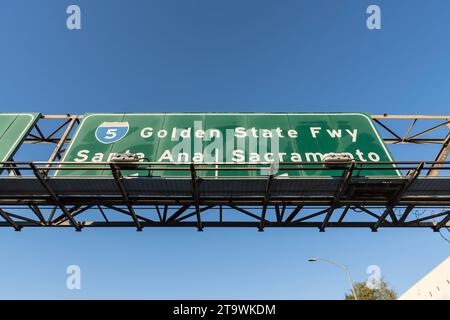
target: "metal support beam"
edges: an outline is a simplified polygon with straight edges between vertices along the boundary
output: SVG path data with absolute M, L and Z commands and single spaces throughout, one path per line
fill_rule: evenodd
M 254 214 L 247 210 L 241 208 L 235 205 L 231 204 L 228 205 L 228 206 L 233 209 L 245 214 L 246 215 L 256 219 L 259 221 L 261 221 L 261 217 L 255 214 Z
M 69 212 L 73 218 L 74 217 L 84 212 L 93 207 L 93 205 L 88 205 L 84 207 L 82 207 L 76 206 L 76 207 L 70 210 L 69 211 Z M 64 222 L 67 221 L 67 217 L 63 215 L 62 215 L 58 217 L 58 218 L 51 222 L 54 224 L 59 224 Z
M 350 208 L 351 207 L 347 205 L 341 214 L 340 219 L 339 217 L 338 223 L 344 222 L 343 221 L 348 212 Z
M 7 169 L 9 176 L 21 176 L 21 173 L 19 169 L 16 169 L 17 166 L 14 164 L 13 164 L 11 169 Z M 14 161 L 12 157 L 10 160 L 10 161 Z M 2 171 L 0 168 L 0 175 Z
M 162 216 L 158 205 L 155 205 L 155 207 L 158 217 L 159 221 L 163 222 L 161 221 L 163 221 L 163 217 Z
M 114 178 L 121 193 L 123 198 L 123 200 L 127 207 L 129 211 L 136 226 L 137 231 L 142 231 L 142 227 L 137 217 L 133 207 L 129 199 L 128 194 L 122 182 L 122 176 L 119 168 L 115 167 L 117 166 L 113 164 L 110 164 L 113 174 Z
M 106 204 L 104 206 L 110 209 L 124 214 L 128 216 L 133 217 L 133 216 L 129 211 L 116 207 Z M 146 222 L 150 223 L 154 223 L 154 221 L 148 218 L 142 216 L 135 213 L 135 216 L 139 219 Z
M 329 209 L 325 209 L 320 211 L 306 216 L 296 220 L 295 220 L 290 224 L 298 224 L 305 221 L 321 215 L 327 212 L 328 212 Z M 322 223 L 318 226 L 320 227 L 322 224 Z
M 256 228 L 259 226 L 259 222 L 253 221 L 226 221 L 222 222 L 214 221 L 204 221 L 203 223 L 205 227 L 249 228 Z M 83 227 L 98 228 L 118 228 L 127 227 L 125 228 L 136 227 L 133 221 L 111 221 L 107 222 L 103 221 L 83 221 Z M 322 222 L 311 221 L 297 224 L 291 224 L 285 225 L 274 222 L 267 223 L 265 227 L 276 228 L 319 228 Z M 371 222 L 344 222 L 340 223 L 334 222 L 330 222 L 327 228 L 369 228 L 374 224 Z M 432 222 L 422 222 L 424 223 L 410 224 L 391 224 L 383 226 L 386 228 L 434 228 L 436 224 Z M 61 228 L 68 227 L 72 227 L 68 222 L 57 226 L 40 226 L 33 223 L 18 221 L 16 223 L 21 227 L 47 227 L 52 228 L 56 227 Z M 180 223 L 176 223 L 169 226 L 175 228 L 179 227 L 183 228 L 184 227 L 191 228 L 196 227 L 196 222 L 191 221 Z M 163 228 L 167 228 L 168 226 L 162 223 L 156 223 L 142 222 L 142 227 Z M 12 227 L 9 223 L 0 221 L 0 227 Z M 447 222 L 443 227 L 450 227 L 450 223 Z
M 67 126 L 65 132 L 64 132 L 50 157 L 48 161 L 52 162 L 56 160 L 56 158 L 61 158 L 60 153 L 62 150 L 62 148 L 66 142 L 67 139 L 69 135 L 73 129 L 78 120 L 78 116 L 73 117 L 67 121 L 66 121 L 64 125 L 67 124 Z M 54 132 L 50 137 L 54 134 L 57 132 Z
M 301 210 L 304 207 L 302 206 L 297 206 L 286 219 L 284 222 L 285 224 L 289 224 L 297 215 Z
M 355 168 L 355 161 L 352 161 L 351 165 L 346 169 L 344 171 L 342 175 L 341 184 L 340 184 L 338 189 L 334 196 L 327 213 L 320 228 L 319 227 L 320 232 L 324 232 L 327 224 L 333 213 L 335 209 L 339 207 L 340 205 L 340 200 L 347 190 L 348 185 L 352 175 L 353 171 Z
M 52 209 L 50 213 L 46 223 L 47 225 L 51 225 L 52 220 L 55 214 L 57 209 L 58 209 L 58 207 L 56 204 Z
M 191 205 L 184 205 L 181 207 L 167 219 L 166 223 L 169 224 L 171 223 L 181 216 Z
M 397 204 L 399 200 L 412 184 L 417 177 L 419 176 L 421 171 L 424 166 L 424 164 L 422 161 L 417 168 L 409 174 L 408 180 L 406 182 L 393 196 L 388 203 L 385 210 L 378 220 L 371 229 L 375 233 L 379 227 L 386 219 L 387 215 L 391 214 L 393 221 L 391 222 L 396 222 L 395 213 L 394 215 L 393 209 Z
M 411 141 L 419 137 L 436 130 L 442 127 L 447 126 L 450 128 L 450 121 L 446 121 L 437 125 L 422 131 L 416 134 L 415 134 L 407 139 L 407 141 Z
M 35 214 L 41 222 L 41 223 L 45 225 L 47 223 L 43 215 L 38 206 L 34 205 L 29 205 L 29 207 Z
M 383 123 L 379 120 L 375 118 L 374 120 L 373 118 L 374 122 L 378 123 L 382 128 L 383 128 L 395 137 L 396 137 L 396 140 L 401 140 L 401 137 L 390 128 Z
M 9 212 L 7 212 L 8 216 L 11 218 L 17 219 L 32 223 L 39 226 L 42 224 L 39 221 L 26 217 Z
M 267 181 L 265 189 L 265 194 L 262 205 L 263 205 L 261 216 L 260 223 L 258 230 L 261 232 L 264 231 L 264 227 L 266 220 L 265 218 L 268 204 L 270 199 L 271 190 L 273 178 L 273 173 L 272 166 L 269 171 L 269 175 Z
M 196 210 L 197 222 L 197 230 L 201 232 L 203 229 L 200 212 L 200 200 L 198 188 L 198 179 L 195 168 L 193 162 L 190 166 L 191 175 L 192 189 L 192 194 L 194 202 L 195 210 Z
M 200 213 L 210 209 L 216 206 L 211 204 L 204 207 L 199 209 L 200 210 L 195 210 L 194 212 L 187 214 L 175 220 L 176 223 L 178 223 L 187 219 L 195 215 L 196 216 Z
M 405 222 L 409 215 L 412 210 L 414 209 L 414 205 L 409 205 L 405 210 L 399 221 L 400 222 L 402 223 Z
M 411 225 L 416 225 L 421 223 L 425 221 L 432 220 L 444 216 L 445 216 L 449 213 L 447 211 L 443 211 L 445 212 L 442 212 L 426 216 L 410 221 L 404 223 L 404 225 L 408 226 Z M 433 229 L 434 227 L 435 229 L 436 224 L 433 220 Z
M 18 224 L 12 219 L 10 217 L 7 212 L 6 212 L 1 209 L 0 210 L 0 216 L 2 216 L 4 220 L 5 219 L 7 223 L 15 229 L 15 231 L 21 231 L 22 228 L 23 227 Z
M 368 209 L 364 207 L 359 205 L 356 205 L 353 207 L 353 211 L 357 212 L 356 209 L 361 210 L 363 212 L 364 212 L 378 220 L 380 219 L 380 216 L 374 213 Z
M 166 222 L 167 218 L 168 209 L 168 205 L 165 205 L 164 207 L 163 218 L 163 222 Z
M 384 222 L 387 216 L 387 215 L 391 215 L 393 211 L 392 212 L 393 208 L 394 205 L 388 205 L 386 209 L 385 209 L 383 213 L 380 217 L 379 219 L 372 228 L 371 228 L 373 232 L 376 232 L 381 224 Z
M 76 231 L 81 231 L 81 227 L 78 223 L 71 215 L 65 207 L 60 201 L 59 197 L 58 196 L 53 190 L 47 182 L 46 178 L 42 173 L 34 164 L 30 164 L 30 166 L 34 174 L 41 184 L 51 196 L 54 201 L 60 209 L 66 216 Z
M 415 115 L 373 115 L 371 116 L 374 122 L 378 124 L 381 128 L 394 137 L 384 137 L 383 141 L 387 144 L 439 144 L 443 146 L 435 159 L 444 159 L 440 161 L 445 161 L 450 150 L 449 143 L 450 134 L 441 138 L 441 132 L 437 131 L 446 126 L 450 129 L 450 116 L 448 115 L 437 116 Z M 412 119 L 412 124 L 407 127 L 406 133 L 399 135 L 386 122 L 400 121 L 404 122 Z M 410 135 L 414 127 L 419 127 L 419 123 L 426 128 L 417 133 Z M 428 175 L 437 176 L 439 173 L 439 169 L 428 171 Z M 443 120 L 443 122 L 436 124 L 437 120 Z M 441 165 L 435 165 L 438 169 Z M 381 120 L 386 120 L 385 122 L 381 122 Z
M 100 205 L 98 206 L 97 206 L 105 221 L 108 222 L 109 222 L 109 221 L 104 211 Z
M 55 212 L 53 212 L 51 219 L 50 218 L 48 222 L 49 224 L 58 222 L 67 217 L 65 215 L 63 212 L 60 216 L 56 217 L 58 218 L 53 219 L 54 213 L 56 213 L 56 209 Z M 76 205 L 71 208 L 66 208 L 69 213 L 73 216 L 74 216 L 74 212 L 76 212 L 80 207 L 81 209 L 82 205 Z
M 417 119 L 413 119 L 413 120 L 409 127 L 408 128 L 408 129 L 403 137 L 401 142 L 405 142 L 408 138 L 408 136 L 410 132 L 413 128 L 417 121 Z
M 281 223 L 282 221 L 281 213 L 280 209 L 278 205 L 275 205 L 275 209 L 276 219 L 277 223 Z
M 282 207 L 280 220 L 282 220 L 279 222 L 283 222 L 285 214 L 286 208 L 286 204 L 283 203 Z
M 447 224 L 450 220 L 450 211 L 447 211 L 444 213 L 448 214 L 432 229 L 436 232 L 439 232 L 442 227 Z
M 443 144 L 435 160 L 437 162 L 443 162 L 447 159 L 450 152 L 450 133 L 448 133 L 444 143 Z M 430 176 L 438 176 L 439 174 L 439 169 L 433 169 L 428 171 L 427 175 Z M 440 168 L 442 167 L 442 164 L 437 163 L 439 164 L 434 164 L 433 167 Z

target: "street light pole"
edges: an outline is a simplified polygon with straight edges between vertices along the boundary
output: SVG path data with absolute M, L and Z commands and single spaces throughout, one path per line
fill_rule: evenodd
M 348 267 L 348 266 L 340 264 L 331 260 L 319 258 L 311 258 L 307 260 L 309 261 L 307 262 L 319 262 L 319 261 L 328 263 L 338 267 L 339 268 L 343 270 L 346 274 L 347 279 L 350 285 L 354 299 L 357 300 L 358 300 L 358 298 L 355 291 L 349 268 Z

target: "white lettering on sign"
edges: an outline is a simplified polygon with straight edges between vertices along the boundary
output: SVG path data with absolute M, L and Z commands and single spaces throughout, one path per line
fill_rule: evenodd
M 240 126 L 223 129 L 212 128 L 206 129 L 203 121 L 193 121 L 193 125 L 184 127 L 160 128 L 145 126 L 129 132 L 136 132 L 138 138 L 150 143 L 155 147 L 149 148 L 148 152 L 142 150 L 143 143 L 137 143 L 135 147 L 120 151 L 120 145 L 116 144 L 114 148 L 115 152 L 90 151 L 87 147 L 75 151 L 73 161 L 78 162 L 109 162 L 116 153 L 136 153 L 142 161 L 150 161 L 180 163 L 194 162 L 199 163 L 236 162 L 269 163 L 273 169 L 280 162 L 323 162 L 327 154 L 334 153 L 346 154 L 349 159 L 365 162 L 379 162 L 382 156 L 373 150 L 357 149 L 351 146 L 358 141 L 360 129 L 321 124 L 314 126 L 299 126 L 294 128 L 284 129 L 277 126 L 270 128 L 261 128 Z M 104 122 L 97 127 L 96 134 L 97 140 L 101 142 L 111 140 L 119 141 L 129 130 L 129 122 Z M 285 140 L 293 140 L 294 145 L 286 147 Z M 311 143 L 311 139 L 317 139 L 317 143 Z M 339 141 L 339 143 L 328 143 L 332 141 Z
M 346 129 L 346 131 L 352 138 L 352 142 L 356 142 L 357 138 L 357 131 L 359 130 L 355 129 L 352 131 L 351 131 L 348 129 Z
M 357 140 L 358 129 L 348 130 L 350 129 L 345 129 L 344 131 L 341 129 L 326 129 L 326 131 L 329 136 L 329 137 L 339 139 L 343 138 L 343 134 L 351 137 L 352 138 L 352 142 L 356 142 Z M 310 127 L 310 132 L 312 137 L 314 138 L 318 138 L 322 130 L 322 127 Z
M 249 128 L 241 127 L 237 127 L 233 130 L 234 137 L 239 138 L 291 138 L 295 139 L 300 137 L 298 131 L 291 129 L 286 131 L 278 127 L 270 129 L 258 129 L 254 127 Z M 171 128 L 170 137 L 172 141 L 176 141 L 180 138 L 187 139 L 193 138 L 206 139 L 218 138 L 222 136 L 221 130 L 215 129 L 207 129 L 209 130 L 186 128 L 175 128 Z M 322 127 L 309 127 L 310 133 L 313 138 L 322 137 L 323 131 L 331 138 L 340 139 L 350 135 L 352 142 L 357 142 L 358 129 L 349 129 L 331 128 L 324 131 Z M 140 138 L 147 139 L 154 137 L 155 135 L 155 129 L 151 127 L 143 127 L 140 132 Z M 156 131 L 156 136 L 159 138 L 164 138 L 168 136 L 169 132 L 165 129 Z M 112 137 L 116 134 L 111 129 L 107 133 L 107 135 Z
M 321 127 L 311 127 L 310 129 L 312 137 L 315 138 L 316 138 L 318 133 L 321 131 Z

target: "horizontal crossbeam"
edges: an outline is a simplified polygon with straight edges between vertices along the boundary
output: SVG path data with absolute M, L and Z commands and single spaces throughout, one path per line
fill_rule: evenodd
M 145 227 L 181 227 L 198 226 L 196 218 L 197 214 L 203 212 L 208 213 L 202 221 L 202 227 L 261 227 L 261 216 L 256 213 L 265 207 L 264 227 L 315 227 L 321 229 L 326 220 L 326 228 L 349 227 L 368 228 L 372 229 L 375 222 L 379 223 L 378 228 L 430 228 L 436 231 L 450 226 L 450 211 L 437 208 L 433 210 L 428 209 L 424 211 L 422 207 L 412 207 L 398 208 L 404 211 L 401 219 L 393 221 L 380 221 L 381 213 L 386 211 L 388 207 L 347 206 L 338 208 L 334 205 L 327 207 L 310 206 L 306 205 L 298 206 L 286 205 L 285 209 L 291 214 L 285 219 L 281 219 L 279 206 L 262 203 L 258 205 L 248 206 L 233 203 L 225 206 L 202 205 L 198 209 L 186 214 L 186 210 L 195 205 L 167 205 L 164 210 L 169 217 L 166 221 L 162 219 L 152 219 L 157 213 L 153 207 L 137 205 L 130 202 L 129 206 L 118 207 L 107 204 L 100 206 L 73 207 L 66 211 L 72 216 L 77 215 L 79 228 L 88 227 L 136 227 L 136 223 L 128 218 L 133 216 L 129 209 L 131 207 L 142 230 Z M 54 211 L 44 207 L 35 206 L 33 211 L 27 205 L 4 208 L 0 208 L 0 215 L 4 220 L 0 225 L 0 227 L 12 227 L 19 232 L 24 227 L 61 227 L 74 226 L 64 214 L 53 220 Z M 329 213 L 331 209 L 341 216 L 335 222 L 323 215 Z M 36 210 L 39 210 L 43 222 L 32 218 Z M 98 220 L 93 219 L 93 211 L 97 211 Z M 20 214 L 15 211 L 20 209 Z M 304 212 L 300 217 L 300 212 Z

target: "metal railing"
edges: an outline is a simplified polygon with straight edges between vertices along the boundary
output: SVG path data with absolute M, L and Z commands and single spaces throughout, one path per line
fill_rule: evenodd
M 370 171 L 400 171 L 406 174 L 410 171 L 420 168 L 420 174 L 425 175 L 432 170 L 436 170 L 436 165 L 440 165 L 439 170 L 444 172 L 450 170 L 450 161 L 393 161 L 371 162 L 355 161 L 333 162 L 281 162 L 277 163 L 271 162 L 211 162 L 207 163 L 193 162 L 184 162 L 180 163 L 170 162 L 150 162 L 146 161 L 136 162 L 117 163 L 113 162 L 86 162 L 36 161 L 32 162 L 16 161 L 7 161 L 5 162 L 0 162 L 0 169 L 6 171 L 20 173 L 31 172 L 31 176 L 37 170 L 42 172 L 49 176 L 51 172 L 66 171 L 96 171 L 103 170 L 110 171 L 111 175 L 113 170 L 136 171 L 175 171 L 190 174 L 193 168 L 196 171 L 211 172 L 224 172 L 228 171 L 251 172 L 264 170 L 268 173 L 265 175 L 273 174 L 274 170 L 281 171 L 319 171 L 328 172 L 345 171 L 349 166 L 354 165 L 353 172 Z M 322 176 L 327 174 L 321 174 L 317 176 Z M 71 174 L 76 176 L 76 173 Z

